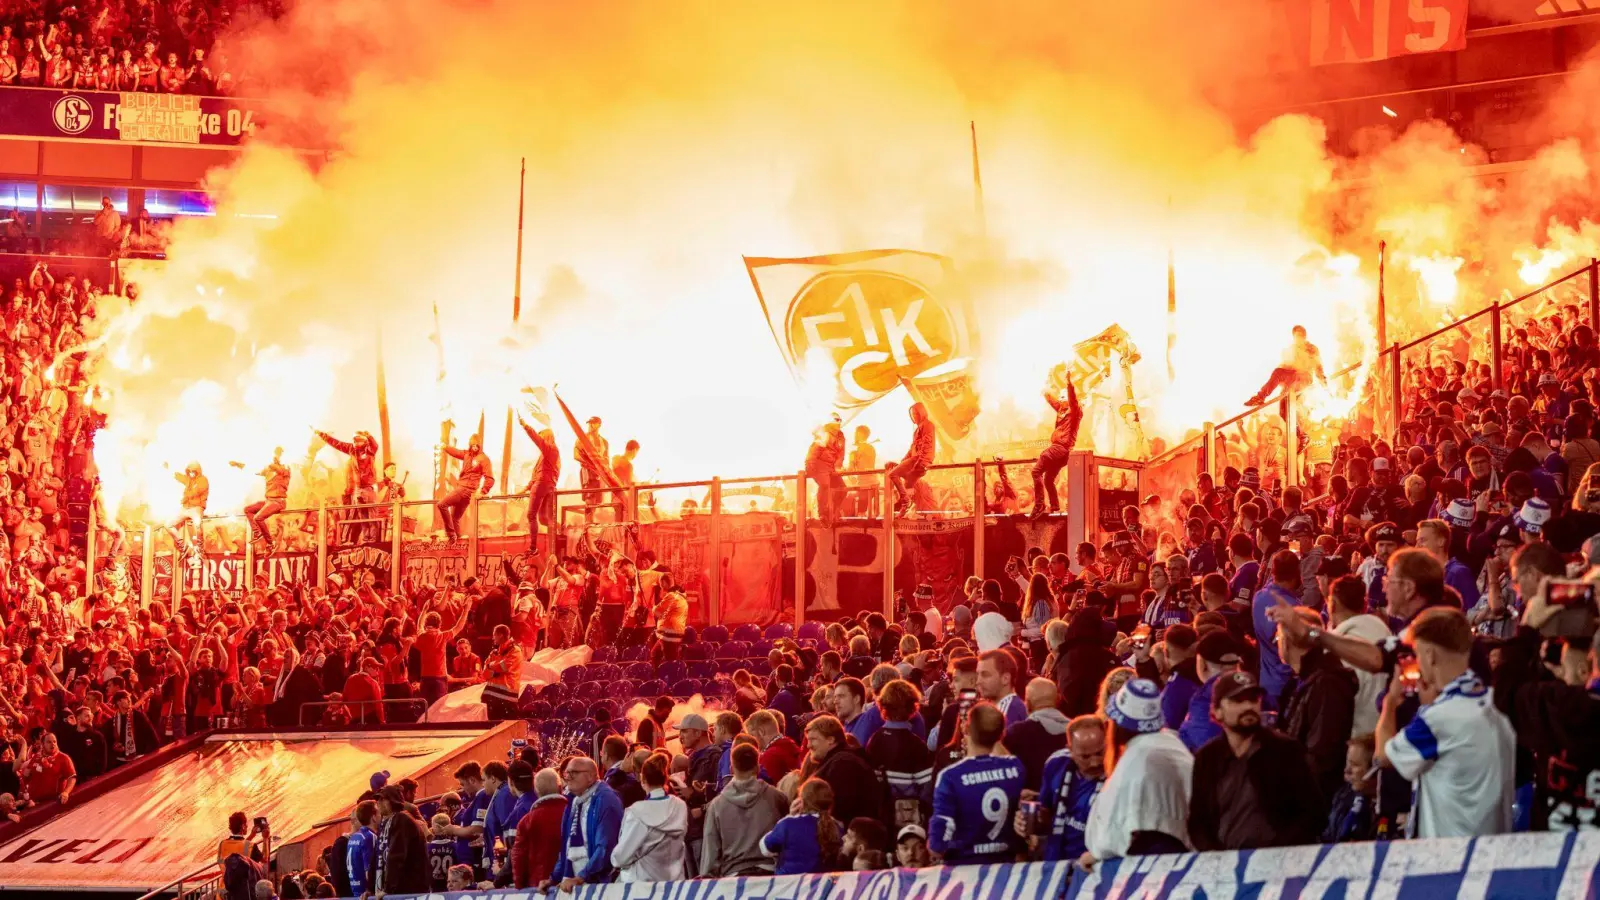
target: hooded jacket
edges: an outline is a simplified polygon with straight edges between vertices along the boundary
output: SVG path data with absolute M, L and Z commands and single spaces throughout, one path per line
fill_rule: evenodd
M 1004 736 L 1004 746 L 1023 763 L 1025 775 L 1025 788 L 1035 791 L 1039 790 L 1044 765 L 1052 754 L 1066 747 L 1066 732 L 1069 721 L 1068 717 L 1056 708 L 1050 707 L 1030 713 L 1027 719 L 1007 729 Z
M 877 819 L 882 817 L 884 789 L 863 750 L 857 747 L 840 745 L 827 755 L 814 774 L 828 783 L 833 789 L 835 797 L 834 819 L 846 824 L 859 815 Z
M 1058 707 L 1068 718 L 1095 712 L 1098 705 L 1100 687 L 1105 675 L 1119 663 L 1106 645 L 1099 611 L 1085 609 L 1074 614 L 1068 625 L 1066 638 L 1061 647 L 1053 675 L 1058 691 Z
M 783 792 L 757 778 L 740 779 L 735 777 L 707 807 L 700 863 L 700 875 L 714 877 L 768 875 L 774 872 L 774 859 L 763 854 L 759 840 L 787 815 L 790 803 Z
M 688 809 L 684 801 L 658 788 L 649 792 L 645 799 L 633 803 L 624 813 L 616 845 L 611 854 L 611 863 L 619 870 L 619 882 L 681 881 L 685 875 L 685 836 L 688 825 Z

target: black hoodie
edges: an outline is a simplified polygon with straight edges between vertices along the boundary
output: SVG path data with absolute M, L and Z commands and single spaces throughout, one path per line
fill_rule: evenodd
M 1068 718 L 1095 712 L 1098 706 L 1100 685 L 1107 673 L 1119 663 L 1107 645 L 1101 615 L 1097 610 L 1085 609 L 1074 614 L 1069 622 L 1066 637 L 1058 655 L 1053 677 L 1058 689 L 1058 707 Z

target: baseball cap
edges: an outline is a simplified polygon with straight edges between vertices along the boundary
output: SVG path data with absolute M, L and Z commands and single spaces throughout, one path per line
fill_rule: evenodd
M 1214 708 L 1224 700 L 1240 698 L 1251 693 L 1264 695 L 1265 691 L 1258 683 L 1253 675 L 1242 671 L 1234 671 L 1221 676 L 1213 688 L 1212 704 Z
M 1472 388 L 1468 387 L 1462 389 L 1457 396 L 1458 400 L 1478 399 L 1479 395 Z
M 1509 396 L 1508 392 L 1502 389 L 1498 389 L 1493 391 L 1490 395 L 1491 399 L 1504 400 L 1508 400 Z
M 691 713 L 681 719 L 678 727 L 680 731 L 685 730 L 695 730 L 704 731 L 708 730 L 707 722 L 702 715 Z
M 1375 526 L 1373 530 L 1373 541 L 1389 541 L 1399 543 L 1402 539 L 1401 532 L 1395 524 L 1391 522 L 1382 522 Z
M 384 788 L 388 783 L 390 775 L 389 771 L 384 770 L 375 773 L 371 775 L 369 781 L 370 789 L 375 792 Z
M 1196 646 L 1197 656 L 1211 663 L 1225 665 L 1236 664 L 1241 661 L 1237 644 L 1227 631 L 1219 630 L 1206 634 L 1199 639 Z
M 1548 385 L 1555 385 L 1559 384 L 1557 377 L 1552 373 L 1547 372 L 1540 375 L 1538 382 L 1538 386 L 1542 387 Z
M 1498 435 L 1502 433 L 1502 428 L 1498 422 L 1490 421 L 1483 424 L 1480 429 L 1481 433 L 1485 436 Z
M 1128 530 L 1117 531 L 1111 542 L 1113 546 L 1126 546 L 1132 544 L 1132 536 Z
M 1283 526 L 1283 535 L 1308 535 L 1314 532 L 1313 523 L 1308 515 L 1297 515 L 1288 519 Z
M 1127 730 L 1142 734 L 1158 732 L 1164 727 L 1164 720 L 1160 707 L 1160 692 L 1155 683 L 1147 679 L 1135 678 L 1126 683 L 1115 696 L 1106 711 L 1107 717 L 1115 724 Z
M 1373 471 L 1387 471 L 1390 467 L 1390 461 L 1385 457 L 1379 456 L 1372 459 L 1371 467 Z
M 897 835 L 897 843 L 903 841 L 909 837 L 914 837 L 922 839 L 926 842 L 927 836 L 926 831 L 920 826 L 914 824 L 910 824 L 901 828 Z
M 1522 543 L 1521 533 L 1516 522 L 1505 522 L 1495 531 L 1494 538 L 1495 542 L 1505 541 L 1518 545 Z

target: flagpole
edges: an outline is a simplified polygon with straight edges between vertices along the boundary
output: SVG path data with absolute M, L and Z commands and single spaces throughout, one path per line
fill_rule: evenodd
M 380 428 L 382 465 L 386 468 L 391 460 L 391 435 L 381 326 L 377 329 L 376 344 L 376 367 L 378 416 Z
M 1175 379 L 1173 356 L 1176 337 L 1176 313 L 1177 303 L 1175 273 L 1174 243 L 1172 233 L 1171 198 L 1169 194 L 1168 203 L 1167 270 L 1167 338 L 1166 363 L 1169 382 Z
M 987 239 L 987 226 L 977 137 L 976 136 L 975 120 L 969 120 L 974 191 L 975 213 L 977 219 L 980 238 Z
M 525 195 L 526 158 L 522 157 L 519 175 L 519 201 L 514 279 L 513 314 L 512 321 L 514 326 L 519 322 L 520 318 L 524 223 Z M 506 415 L 501 467 L 501 479 L 502 491 L 509 491 L 512 454 L 513 409 L 509 404 Z

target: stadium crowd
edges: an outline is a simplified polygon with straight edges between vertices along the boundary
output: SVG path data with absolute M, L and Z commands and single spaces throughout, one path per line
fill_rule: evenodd
M 225 53 L 214 52 L 218 37 L 236 17 L 247 15 L 274 16 L 281 13 L 281 4 L 270 0 L 84 0 L 13 0 L 0 5 L 0 85 L 102 91 L 180 93 L 228 96 L 237 90 L 235 75 Z

